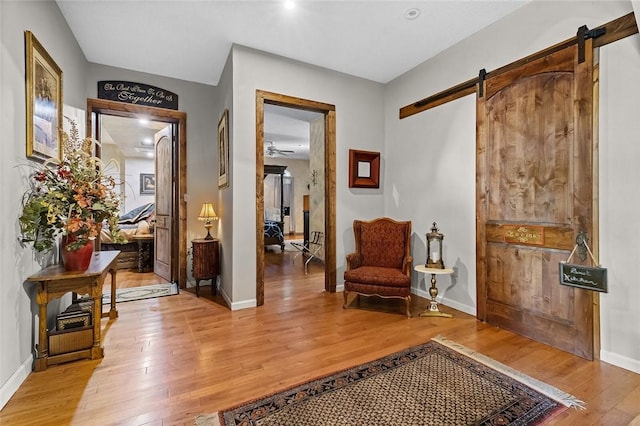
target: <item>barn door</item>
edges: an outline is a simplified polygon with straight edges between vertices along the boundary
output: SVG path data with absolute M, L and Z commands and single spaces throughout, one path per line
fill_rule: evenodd
M 559 262 L 567 259 L 580 231 L 593 236 L 592 106 L 593 102 L 592 75 L 593 66 L 591 40 L 585 45 L 586 59 L 579 63 L 577 44 L 494 76 L 489 74 L 477 103 L 477 186 L 476 190 L 477 236 L 477 314 L 479 319 L 588 359 L 593 359 L 594 345 L 594 309 L 591 291 L 559 285 Z
M 173 202 L 174 196 L 173 165 L 173 157 L 172 126 L 168 126 L 155 134 L 156 152 L 156 208 L 155 215 L 156 219 L 155 236 L 154 273 L 169 281 L 174 281 L 174 271 L 172 267 L 173 227 Z

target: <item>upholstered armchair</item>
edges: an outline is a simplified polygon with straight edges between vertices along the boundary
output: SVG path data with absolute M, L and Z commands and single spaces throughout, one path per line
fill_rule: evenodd
M 353 225 L 355 240 L 355 252 L 347 255 L 347 266 L 344 276 L 344 310 L 347 306 L 349 293 L 355 293 L 359 296 L 375 296 L 383 298 L 400 298 L 405 300 L 407 317 L 410 317 L 411 272 L 412 260 L 410 253 L 411 221 L 399 222 L 386 217 L 368 221 L 354 220 Z

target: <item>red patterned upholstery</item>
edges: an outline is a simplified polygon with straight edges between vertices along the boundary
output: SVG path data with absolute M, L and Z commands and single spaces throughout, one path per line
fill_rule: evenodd
M 411 221 L 399 222 L 389 218 L 380 218 L 370 221 L 354 220 L 353 225 L 355 241 L 355 253 L 347 254 L 347 268 L 344 274 L 344 308 L 347 307 L 348 293 L 352 292 L 364 296 L 376 296 L 386 298 L 401 298 L 405 300 L 407 317 L 410 317 L 411 271 L 412 259 L 410 252 Z

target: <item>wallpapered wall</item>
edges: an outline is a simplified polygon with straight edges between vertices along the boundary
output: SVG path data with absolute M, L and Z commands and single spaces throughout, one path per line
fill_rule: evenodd
M 316 171 L 316 183 L 311 182 L 310 187 L 310 236 L 313 231 L 325 232 L 325 203 L 324 154 L 324 144 L 325 140 L 324 131 L 324 116 L 311 123 L 310 130 L 310 172 Z M 324 260 L 324 245 L 317 255 L 319 258 Z

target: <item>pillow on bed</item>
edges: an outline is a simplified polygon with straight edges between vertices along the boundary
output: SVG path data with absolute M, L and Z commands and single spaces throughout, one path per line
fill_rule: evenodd
M 138 207 L 130 211 L 123 215 L 119 219 L 119 224 L 135 224 L 143 220 L 147 219 L 150 215 L 154 213 L 155 203 L 151 203 Z

